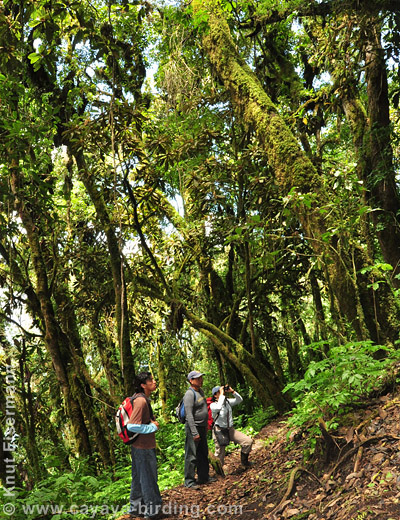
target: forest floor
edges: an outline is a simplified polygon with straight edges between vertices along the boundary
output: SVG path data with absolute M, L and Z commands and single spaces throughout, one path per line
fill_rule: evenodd
M 203 486 L 197 491 L 180 486 L 163 492 L 164 511 L 173 513 L 168 517 L 172 520 L 197 518 L 205 520 L 235 519 L 252 520 L 264 519 L 269 520 L 331 520 L 400 520 L 400 394 L 398 388 L 395 392 L 379 397 L 361 409 L 354 410 L 344 418 L 343 425 L 333 435 L 323 434 L 318 438 L 315 453 L 305 461 L 305 455 L 310 449 L 310 438 L 306 432 L 290 432 L 285 422 L 287 418 L 276 418 L 262 429 L 256 437 L 250 457 L 255 465 L 244 471 L 240 465 L 240 455 L 238 449 L 226 456 L 226 477 L 214 475 L 218 481 Z

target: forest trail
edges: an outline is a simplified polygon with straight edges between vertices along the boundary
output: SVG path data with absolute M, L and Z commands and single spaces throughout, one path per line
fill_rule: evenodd
M 305 463 L 303 455 L 309 448 L 309 439 L 306 434 L 289 432 L 284 417 L 274 419 L 256 436 L 251 458 L 255 465 L 244 471 L 240 466 L 238 449 L 226 457 L 227 469 L 225 478 L 218 476 L 216 482 L 202 486 L 198 492 L 180 486 L 163 492 L 164 508 L 171 513 L 170 520 L 198 518 L 205 520 L 217 519 L 270 520 L 400 520 L 400 428 L 399 413 L 400 399 L 399 388 L 395 392 L 379 397 L 367 406 L 349 413 L 334 436 L 318 439 L 316 454 Z

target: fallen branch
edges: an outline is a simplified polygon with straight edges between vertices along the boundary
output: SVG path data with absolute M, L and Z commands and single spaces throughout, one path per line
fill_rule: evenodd
M 354 464 L 353 473 L 357 473 L 359 470 L 359 468 L 361 461 L 363 453 L 363 446 L 359 446 L 355 462 Z

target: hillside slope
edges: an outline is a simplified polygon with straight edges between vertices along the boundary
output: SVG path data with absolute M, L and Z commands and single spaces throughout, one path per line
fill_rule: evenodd
M 245 471 L 240 467 L 238 450 L 226 457 L 227 468 L 226 477 L 218 477 L 216 482 L 203 486 L 198 491 L 187 489 L 182 486 L 163 492 L 164 508 L 171 513 L 171 520 L 198 518 L 205 519 L 281 520 L 285 519 L 300 520 L 400 520 L 400 427 L 399 414 L 400 396 L 397 389 L 392 393 L 381 397 L 370 403 L 368 407 L 351 412 L 346 417 L 341 428 L 332 436 L 325 434 L 318 439 L 315 452 L 306 463 L 303 456 L 309 449 L 309 439 L 306 432 L 296 434 L 289 432 L 283 418 L 276 419 L 265 427 L 257 436 L 251 456 L 254 466 Z

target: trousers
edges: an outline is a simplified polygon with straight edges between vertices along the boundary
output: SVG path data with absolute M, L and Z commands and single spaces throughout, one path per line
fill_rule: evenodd
M 207 426 L 196 426 L 200 436 L 200 441 L 195 442 L 189 427 L 185 424 L 186 437 L 185 441 L 184 482 L 185 487 L 191 487 L 196 483 L 195 476 L 196 468 L 197 470 L 197 483 L 206 483 L 209 479 L 209 466 L 208 455 L 207 432 Z
M 253 439 L 237 430 L 233 427 L 229 427 L 229 435 L 230 441 L 241 446 L 241 451 L 245 454 L 249 454 L 252 448 Z M 224 464 L 225 454 L 225 446 L 220 446 L 217 441 L 215 434 L 213 429 L 212 436 L 215 447 L 215 456 L 219 458 L 222 464 Z
M 131 445 L 132 471 L 132 475 L 130 495 L 130 513 L 140 515 L 155 516 L 161 511 L 162 505 L 162 500 L 158 485 L 157 462 L 155 449 L 139 449 Z

